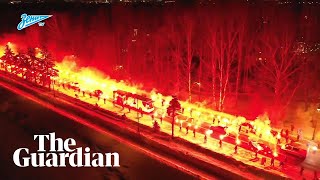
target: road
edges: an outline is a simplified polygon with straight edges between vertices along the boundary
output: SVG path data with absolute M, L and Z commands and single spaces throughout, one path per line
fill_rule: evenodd
M 249 159 L 249 160 L 241 158 L 242 157 L 247 156 L 246 153 L 247 152 L 242 152 L 244 153 L 240 153 L 242 154 L 238 156 L 231 155 L 235 158 L 243 160 L 241 161 L 246 161 L 246 163 L 258 165 L 259 164 L 255 163 L 248 162 L 252 160 Z M 223 150 L 223 152 L 227 154 L 230 154 L 233 153 L 228 151 L 233 148 L 227 147 L 225 147 L 230 145 L 225 144 Z M 214 145 L 215 143 L 213 142 L 213 143 L 201 145 L 202 146 L 209 147 L 215 149 L 215 151 L 218 150 Z M 193 142 L 193 141 L 197 143 L 198 145 L 199 143 L 199 139 L 197 139 L 187 138 L 190 140 Z M 148 121 L 145 120 L 141 121 L 141 120 L 139 121 L 145 125 L 148 125 L 150 120 Z M 82 110 L 80 111 L 89 111 L 87 112 L 85 113 L 90 113 L 90 110 L 88 110 L 81 108 Z M 180 134 L 179 137 L 186 137 L 185 138 L 187 137 L 183 135 L 181 136 L 181 133 L 178 134 Z M 69 102 L 70 105 L 75 102 Z M 42 92 L 39 92 L 39 94 L 42 94 Z M 166 128 L 161 129 L 164 130 L 166 130 Z M 213 140 L 214 138 L 210 139 L 213 141 L 215 141 Z M 298 172 L 296 169 L 294 172 Z M 91 102 L 93 100 L 92 98 Z M 220 151 L 221 153 L 221 148 Z M 182 167 L 181 165 L 180 168 Z M 90 100 L 89 98 L 88 100 Z M 291 172 L 293 172 L 292 170 Z
M 20 179 L 24 177 L 45 177 L 51 179 L 68 179 L 72 178 L 83 179 L 155 179 L 159 177 L 163 179 L 188 179 L 194 179 L 194 177 L 162 163 L 138 151 L 123 143 L 120 143 L 116 140 L 102 133 L 70 120 L 46 108 L 23 97 L 14 94 L 0 87 L 1 108 L 1 138 L 2 140 L 0 152 L 1 167 L 1 179 Z M 56 135 L 63 138 L 71 137 L 75 139 L 78 145 L 84 147 L 91 147 L 92 151 L 109 152 L 118 152 L 120 155 L 120 168 L 70 168 L 64 169 L 60 168 L 56 169 L 51 169 L 45 168 L 37 170 L 30 168 L 23 169 L 15 167 L 11 159 L 14 150 L 20 147 L 26 147 L 35 148 L 36 142 L 32 141 L 32 135 L 37 133 L 42 134 L 56 131 Z

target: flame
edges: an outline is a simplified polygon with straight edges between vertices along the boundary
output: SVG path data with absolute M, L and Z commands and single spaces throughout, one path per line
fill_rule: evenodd
M 213 133 L 213 131 L 212 130 L 208 130 L 205 132 L 207 136 L 208 135 L 209 135 Z
M 15 55 L 18 54 L 18 50 L 17 45 L 11 42 L 8 42 L 7 44 L 11 50 Z
M 257 147 L 258 151 L 261 151 L 263 149 L 259 144 Z
M 134 84 L 124 81 L 118 81 L 109 77 L 97 69 L 92 67 L 80 67 L 77 63 L 77 57 L 73 55 L 67 56 L 60 62 L 56 61 L 56 68 L 59 72 L 59 76 L 55 79 L 57 83 L 72 84 L 77 84 L 81 91 L 88 92 L 92 92 L 96 90 L 101 90 L 103 93 L 102 97 L 106 98 L 113 97 L 113 92 L 116 90 L 121 90 L 137 94 L 146 94 L 154 101 L 153 105 L 159 109 L 165 109 L 169 106 L 172 96 L 166 96 L 158 92 L 155 88 L 150 92 L 143 90 L 141 85 Z M 205 102 L 198 104 L 192 104 L 187 101 L 180 101 L 181 105 L 186 111 L 183 112 L 183 116 L 189 117 L 191 111 L 194 112 L 195 117 L 194 118 L 196 123 L 193 124 L 195 129 L 204 121 L 212 122 L 212 117 L 217 117 L 221 122 L 222 126 L 227 126 L 226 133 L 238 135 L 239 126 L 243 123 L 247 121 L 244 117 L 237 117 L 233 115 L 216 111 L 205 106 Z M 261 136 L 261 139 L 276 145 L 276 138 L 270 133 L 271 131 L 270 121 L 267 114 L 263 114 L 254 121 L 249 122 L 256 131 L 256 135 L 250 133 L 249 136 Z M 15 54 L 17 53 L 17 46 L 9 41 L 8 45 Z M 42 57 L 41 50 L 40 48 L 36 48 L 36 57 Z M 3 56 L 5 50 L 5 46 L 0 46 L 0 57 Z M 164 118 L 166 113 L 163 111 L 158 113 Z M 126 103 L 130 104 L 135 103 L 129 99 Z M 226 136 L 220 136 L 221 140 Z M 179 122 L 178 118 L 175 122 Z M 206 133 L 210 133 L 210 131 L 206 131 Z M 155 116 L 159 114 L 154 113 Z M 125 68 L 122 65 L 121 68 Z
M 225 136 L 224 135 L 220 135 L 219 138 L 221 140 L 223 140 Z
M 241 142 L 237 137 L 236 142 L 236 143 L 238 146 Z
M 79 68 L 76 63 L 72 58 L 71 56 L 66 56 L 62 62 L 56 63 L 56 67 L 59 72 L 59 79 L 63 82 L 68 83 L 72 83 L 76 82 L 79 83 L 80 89 L 83 91 L 87 91 L 92 92 L 96 90 L 100 90 L 103 91 L 104 96 L 111 97 L 113 96 L 113 91 L 120 89 L 128 92 L 135 93 L 143 93 L 143 91 L 139 90 L 139 87 L 130 85 L 128 83 L 121 81 L 119 82 L 106 76 L 100 71 L 94 68 L 90 67 L 83 67 Z
M 38 58 L 43 58 L 43 56 L 42 52 L 40 48 L 35 48 L 35 57 Z

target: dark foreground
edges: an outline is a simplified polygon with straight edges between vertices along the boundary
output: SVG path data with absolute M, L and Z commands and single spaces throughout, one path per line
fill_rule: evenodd
M 102 134 L 69 120 L 22 97 L 14 94 L 0 87 L 0 136 L 1 140 L 0 147 L 0 179 L 140 179 L 194 179 L 194 178 L 182 172 L 167 166 L 143 154 L 132 149 L 126 145 L 118 142 Z M 120 168 L 42 168 L 19 168 L 15 166 L 12 160 L 13 153 L 17 148 L 26 147 L 30 148 L 30 151 L 35 151 L 38 144 L 33 139 L 33 134 L 44 134 L 56 131 L 56 136 L 63 138 L 71 137 L 75 139 L 78 146 L 86 147 L 90 147 L 93 152 L 118 152 L 120 155 Z

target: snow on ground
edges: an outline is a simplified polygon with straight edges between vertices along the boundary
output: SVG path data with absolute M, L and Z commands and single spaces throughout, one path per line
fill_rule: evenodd
M 313 172 L 305 170 L 304 175 L 300 177 L 300 167 L 286 164 L 284 168 L 279 167 L 279 162 L 277 159 L 275 162 L 275 167 L 270 167 L 270 163 L 271 159 L 262 155 L 258 155 L 259 159 L 257 162 L 254 157 L 255 156 L 254 152 L 238 147 L 238 153 L 234 155 L 234 145 L 226 142 L 223 142 L 222 148 L 219 147 L 219 140 L 212 138 L 208 138 L 207 143 L 204 143 L 204 135 L 197 132 L 196 138 L 193 137 L 193 133 L 189 130 L 187 135 L 184 127 L 180 133 L 179 128 L 176 124 L 175 129 L 175 136 L 186 140 L 190 142 L 198 145 L 209 150 L 220 153 L 233 158 L 246 164 L 256 167 L 282 175 L 290 178 L 297 179 L 302 179 L 306 178 L 311 180 L 313 176 Z M 137 117 L 137 113 L 134 111 L 128 112 L 128 109 L 123 110 L 119 107 L 115 107 L 112 103 L 108 101 L 104 104 L 103 100 L 98 101 L 98 99 L 93 97 L 91 98 L 87 95 L 84 97 L 79 94 L 79 98 L 83 101 L 89 103 L 93 105 L 98 104 L 100 108 L 103 108 L 117 113 L 121 116 L 124 112 L 128 118 L 134 121 L 138 121 L 136 117 Z M 171 123 L 164 121 L 160 125 L 161 131 L 170 135 L 171 135 Z M 153 126 L 153 122 L 150 116 L 145 115 L 138 120 L 142 124 L 151 127 Z M 75 97 L 75 91 L 66 89 L 60 88 L 59 87 L 59 91 L 72 97 Z M 260 159 L 264 156 L 267 160 L 265 165 L 260 165 Z M 182 146 L 175 148 L 183 148 Z

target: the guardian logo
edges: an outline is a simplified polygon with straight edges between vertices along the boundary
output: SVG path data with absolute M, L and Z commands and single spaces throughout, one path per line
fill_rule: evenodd
M 37 23 L 40 25 L 38 26 L 44 26 L 44 22 L 41 22 L 53 16 L 51 15 L 32 15 L 22 14 L 21 17 L 21 22 L 18 24 L 17 29 L 20 30 L 24 29 L 24 28 L 28 27 Z
M 13 161 L 17 167 L 23 167 L 66 167 L 68 163 L 72 167 L 120 167 L 119 160 L 119 154 L 115 152 L 113 153 L 91 153 L 89 147 L 83 148 L 82 147 L 76 148 L 72 148 L 72 146 L 76 146 L 76 141 L 71 138 L 64 140 L 60 138 L 55 138 L 55 133 L 49 133 L 49 135 L 34 135 L 34 140 L 38 139 L 38 148 L 37 152 L 33 153 L 29 152 L 29 148 L 20 148 L 15 151 L 13 155 Z M 45 148 L 45 144 L 46 140 L 49 143 L 50 149 L 48 152 Z

